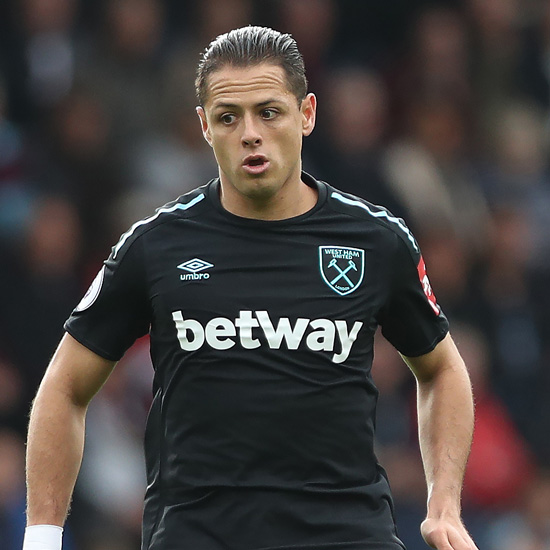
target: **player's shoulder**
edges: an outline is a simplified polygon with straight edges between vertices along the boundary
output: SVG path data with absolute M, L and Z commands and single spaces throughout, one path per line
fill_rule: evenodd
M 327 202 L 332 210 L 349 216 L 358 220 L 363 220 L 369 223 L 374 223 L 395 231 L 396 226 L 405 225 L 405 223 L 402 219 L 395 216 L 389 210 L 383 206 L 375 204 L 361 197 L 342 191 L 326 182 L 322 182 L 327 188 Z
M 200 214 L 204 209 L 208 202 L 206 199 L 208 191 L 208 186 L 213 182 L 211 181 L 206 184 L 190 191 L 156 209 L 154 213 L 134 223 L 126 232 L 122 234 L 118 242 L 112 249 L 111 256 L 113 260 L 122 255 L 137 241 L 160 226 L 176 219 L 186 218 L 190 218 Z
M 327 202 L 330 208 L 336 212 L 350 217 L 360 224 L 373 225 L 378 227 L 381 234 L 390 239 L 393 234 L 403 241 L 413 254 L 418 253 L 419 249 L 417 242 L 411 230 L 403 219 L 395 215 L 389 210 L 383 206 L 372 203 L 365 199 L 349 193 L 344 192 L 323 181 L 327 188 Z

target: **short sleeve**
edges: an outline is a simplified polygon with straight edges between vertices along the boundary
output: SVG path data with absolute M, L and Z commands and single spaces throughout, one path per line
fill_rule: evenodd
M 445 336 L 449 329 L 447 319 L 437 303 L 428 278 L 424 261 L 417 243 L 411 238 L 406 242 L 399 235 L 395 234 L 395 248 L 393 258 L 390 289 L 386 302 L 381 311 L 379 319 L 383 335 L 401 353 L 406 356 L 415 357 L 432 351 L 435 347 Z
M 118 361 L 135 340 L 148 332 L 150 324 L 150 309 L 147 297 L 145 271 L 141 240 L 137 239 L 127 246 L 122 253 L 115 250 L 105 262 L 87 292 L 64 325 L 65 330 L 83 345 L 99 355 L 109 360 Z

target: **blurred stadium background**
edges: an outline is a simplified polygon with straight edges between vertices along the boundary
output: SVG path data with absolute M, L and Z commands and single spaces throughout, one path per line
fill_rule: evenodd
M 304 147 L 304 169 L 343 189 L 384 205 L 407 220 L 422 245 L 434 291 L 451 321 L 458 345 L 471 371 L 477 403 L 476 433 L 464 491 L 465 520 L 483 550 L 545 550 L 550 548 L 550 131 L 550 3 L 544 0 L 365 0 L 2 0 L 0 6 L 0 547 L 5 550 L 19 550 L 24 526 L 24 440 L 29 404 L 62 332 L 63 321 L 80 298 L 121 232 L 158 206 L 217 175 L 211 152 L 203 141 L 194 110 L 193 77 L 200 50 L 217 34 L 252 22 L 294 34 L 306 61 L 310 87 L 319 97 L 319 125 Z M 132 347 L 90 409 L 85 459 L 65 537 L 67 550 L 137 550 L 144 483 L 141 441 L 150 394 L 151 369 L 145 340 Z M 381 391 L 378 421 L 378 455 L 388 471 L 394 491 L 401 536 L 411 550 L 425 549 L 417 530 L 424 511 L 425 491 L 416 439 L 413 379 L 393 349 L 380 339 L 373 373 Z

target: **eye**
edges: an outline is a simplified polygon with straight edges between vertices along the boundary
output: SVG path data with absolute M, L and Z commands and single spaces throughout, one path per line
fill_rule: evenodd
M 270 120 L 274 118 L 275 118 L 278 113 L 275 109 L 269 108 L 261 110 L 261 117 L 266 120 Z
M 226 114 L 222 114 L 219 118 L 222 123 L 226 125 L 230 125 L 231 124 L 236 120 L 236 116 L 234 114 L 230 113 L 224 113 Z

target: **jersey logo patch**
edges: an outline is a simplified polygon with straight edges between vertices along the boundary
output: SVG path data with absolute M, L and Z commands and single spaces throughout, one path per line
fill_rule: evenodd
M 89 308 L 95 302 L 99 295 L 102 287 L 105 273 L 105 266 L 102 267 L 97 274 L 86 293 L 78 305 L 76 306 L 75 311 L 78 312 L 83 311 Z
M 357 289 L 363 281 L 364 271 L 364 250 L 355 248 L 338 246 L 319 246 L 319 265 L 322 278 L 329 287 L 338 294 L 343 296 L 351 293 Z
M 421 255 L 417 268 L 419 279 L 422 285 L 423 290 L 428 301 L 432 309 L 436 315 L 439 315 L 441 310 L 437 302 L 427 275 L 425 263 L 423 258 Z
M 188 273 L 180 275 L 180 280 L 195 280 L 208 279 L 211 275 L 208 273 L 199 273 L 202 271 L 214 267 L 214 264 L 208 262 L 198 258 L 193 258 L 182 263 L 177 266 L 179 270 L 180 269 L 188 272 Z

